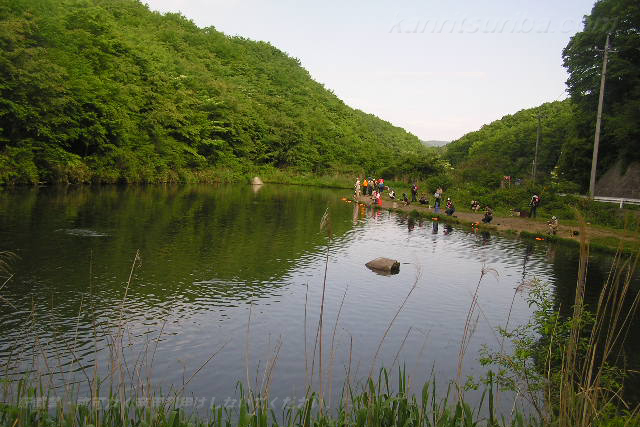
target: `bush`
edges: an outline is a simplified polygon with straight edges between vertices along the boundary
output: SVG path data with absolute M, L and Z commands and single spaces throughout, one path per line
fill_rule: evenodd
M 437 188 L 443 188 L 445 191 L 453 185 L 453 180 L 451 176 L 444 174 L 438 174 L 440 175 L 431 176 L 425 180 L 425 190 L 430 192 L 431 194 L 435 192 Z
M 38 169 L 34 161 L 34 154 L 31 146 L 28 144 L 24 146 L 7 146 L 4 151 L 0 154 L 0 184 L 35 184 L 39 182 L 39 176 Z
M 464 182 L 472 182 L 487 188 L 495 189 L 498 188 L 503 177 L 503 175 L 497 172 L 493 172 L 486 169 L 469 168 L 462 170 L 461 176 Z

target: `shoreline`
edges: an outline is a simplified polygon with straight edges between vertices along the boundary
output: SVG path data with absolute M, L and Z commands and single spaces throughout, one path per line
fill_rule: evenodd
M 523 238 L 555 242 L 578 246 L 581 238 L 579 225 L 568 225 L 558 224 L 558 232 L 554 235 L 548 234 L 548 226 L 546 222 L 520 217 L 501 217 L 494 214 L 494 218 L 490 224 L 481 223 L 484 213 L 457 211 L 451 216 L 446 215 L 443 208 L 437 215 L 432 207 L 420 205 L 417 201 L 405 206 L 402 201 L 395 201 L 387 198 L 381 201 L 380 209 L 431 218 L 436 218 L 445 223 L 460 225 L 466 228 L 475 228 L 479 230 L 509 235 L 517 235 Z M 593 249 L 609 252 L 633 252 L 640 249 L 640 239 L 636 233 L 622 231 L 606 228 L 595 227 L 587 223 L 585 227 L 588 242 Z M 361 196 L 357 198 L 351 194 L 351 200 L 370 207 L 374 206 L 370 196 Z

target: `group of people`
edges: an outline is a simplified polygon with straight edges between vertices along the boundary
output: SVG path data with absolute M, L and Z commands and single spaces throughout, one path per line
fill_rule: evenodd
M 354 192 L 356 197 L 359 197 L 361 195 L 366 195 L 373 196 L 374 191 L 379 193 L 383 193 L 385 189 L 384 180 L 383 178 L 376 179 L 370 178 L 364 178 L 361 184 L 359 177 L 358 177 L 354 185 Z
M 368 195 L 372 197 L 373 203 L 377 205 L 381 205 L 381 196 L 385 189 L 384 180 L 383 178 L 376 179 L 370 178 L 364 178 L 361 184 L 359 177 L 354 184 L 354 194 L 356 198 L 361 196 L 359 195 Z M 391 199 L 395 198 L 395 192 L 390 193 Z
M 383 178 L 366 178 L 361 182 L 358 177 L 354 185 L 354 195 L 358 197 L 365 195 L 371 196 L 374 205 L 382 205 L 381 196 L 386 189 Z M 423 192 L 418 200 L 419 187 L 415 181 L 410 187 L 411 201 L 406 193 L 402 193 L 401 201 L 405 206 L 413 202 L 418 202 L 423 205 L 430 206 L 429 201 Z M 434 199 L 434 211 L 436 214 L 440 213 L 444 190 L 439 186 L 433 195 Z M 530 208 L 529 216 L 535 219 L 537 209 L 541 201 L 539 194 L 534 194 L 531 199 L 529 204 Z M 484 209 L 484 214 L 481 221 L 488 225 L 493 219 L 494 214 L 492 208 L 487 204 Z M 451 216 L 457 211 L 453 202 L 449 196 L 445 204 L 444 214 Z M 552 216 L 551 220 L 548 220 L 549 234 L 556 234 L 558 229 L 558 220 L 556 216 Z M 472 200 L 470 205 L 471 211 L 478 213 L 481 209 L 481 203 L 477 200 Z M 391 200 L 396 200 L 396 195 L 395 190 L 388 188 L 389 196 Z

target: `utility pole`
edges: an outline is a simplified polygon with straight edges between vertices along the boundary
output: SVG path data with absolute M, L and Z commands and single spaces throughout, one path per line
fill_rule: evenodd
M 537 131 L 536 142 L 534 159 L 533 164 L 532 182 L 535 184 L 536 178 L 537 164 L 538 150 L 540 138 L 540 130 L 541 132 L 540 125 L 540 114 L 538 111 L 537 116 Z
M 601 79 L 600 87 L 599 100 L 597 112 L 596 131 L 595 129 L 594 145 L 591 169 L 589 192 L 589 197 L 594 198 L 597 161 L 598 155 L 602 114 L 604 93 L 606 71 L 609 49 L 609 41 L 610 35 L 607 34 L 605 45 Z

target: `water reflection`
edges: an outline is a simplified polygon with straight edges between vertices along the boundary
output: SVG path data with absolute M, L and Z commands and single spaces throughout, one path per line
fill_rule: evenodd
M 0 192 L 0 229 L 4 247 L 17 250 L 21 258 L 15 267 L 16 277 L 2 294 L 18 308 L 0 307 L 0 359 L 26 368 L 37 355 L 32 344 L 35 334 L 53 355 L 75 345 L 83 366 L 90 366 L 96 357 L 104 367 L 106 355 L 92 352 L 94 341 L 104 347 L 110 322 L 117 318 L 135 253 L 139 248 L 142 262 L 134 268 L 124 311 L 133 339 L 142 343 L 161 329 L 156 359 L 159 385 L 180 384 L 184 369 L 195 369 L 224 343 L 228 343 L 210 368 L 191 383 L 193 393 L 226 396 L 245 375 L 245 343 L 251 348 L 250 371 L 263 366 L 276 341 L 283 341 L 272 388 L 274 395 L 290 395 L 291 389 L 304 390 L 304 373 L 311 361 L 304 358 L 305 345 L 312 347 L 326 270 L 325 316 L 330 332 L 345 298 L 335 338 L 335 372 L 353 362 L 354 376 L 365 375 L 381 338 L 413 283 L 419 285 L 395 321 L 377 360 L 388 367 L 397 359 L 404 361 L 414 381 L 422 381 L 435 365 L 437 378 L 448 379 L 457 367 L 457 353 L 471 298 L 484 265 L 495 269 L 499 276 L 482 281 L 479 300 L 487 319 L 478 323 L 469 346 L 465 374 L 477 374 L 482 368 L 475 361 L 481 345 L 495 343 L 493 328 L 505 322 L 516 286 L 535 277 L 556 286 L 556 305 L 565 311 L 573 303 L 578 257 L 576 249 L 459 230 L 443 223 L 443 235 L 439 235 L 439 221 L 425 221 L 342 200 L 343 191 L 265 184 L 257 192 L 253 186 L 63 187 Z M 595 299 L 598 287 L 608 274 L 609 257 L 594 255 L 590 263 L 587 298 Z M 389 277 L 371 274 L 363 264 L 382 255 L 402 262 L 400 273 Z M 510 324 L 525 323 L 531 312 L 523 295 L 517 296 Z M 319 229 L 320 218 L 329 205 L 334 233 L 327 256 L 327 237 Z M 344 377 L 336 374 L 332 386 L 339 391 Z M 639 339 L 629 340 L 637 355 Z M 79 368 L 66 360 L 69 371 Z M 248 337 L 249 306 L 252 322 Z

